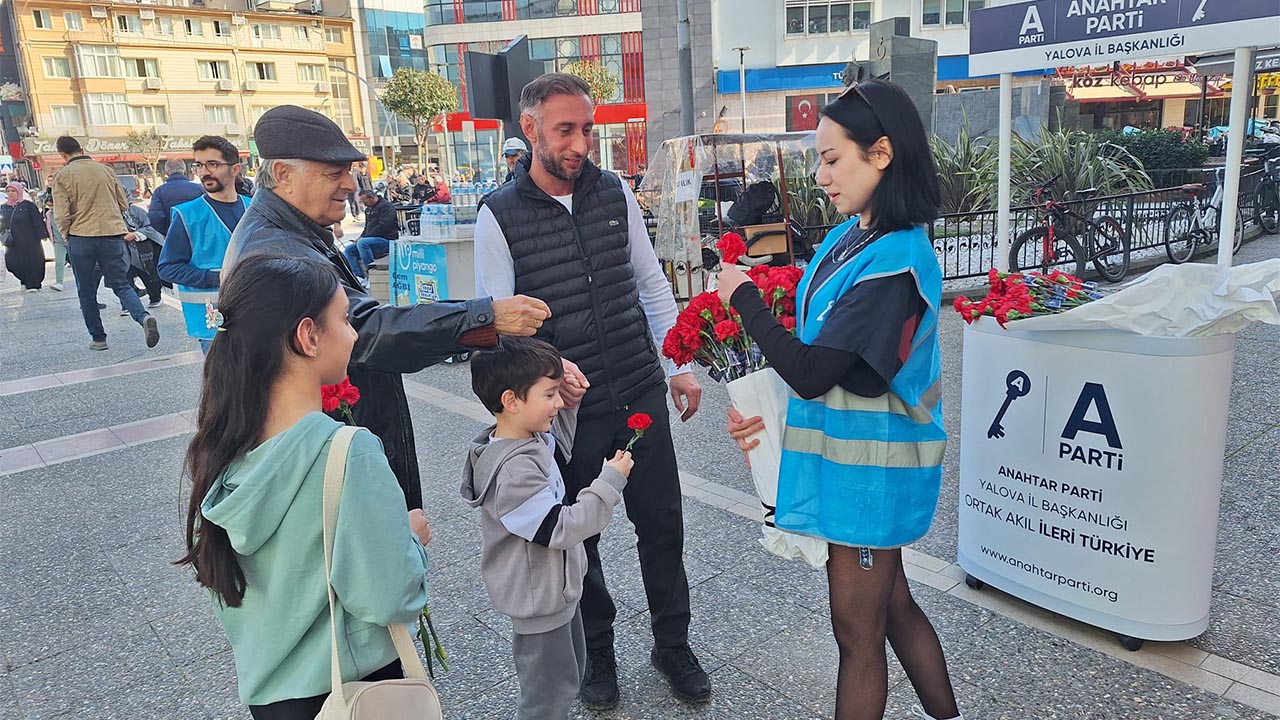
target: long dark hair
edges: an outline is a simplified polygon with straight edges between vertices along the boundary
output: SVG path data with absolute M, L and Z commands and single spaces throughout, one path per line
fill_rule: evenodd
M 198 582 L 218 595 L 226 606 L 239 607 L 246 591 L 246 581 L 225 529 L 203 520 L 200 508 L 211 487 L 234 461 L 259 445 L 268 409 L 269 391 L 281 374 L 287 352 L 303 354 L 296 342 L 295 330 L 305 317 L 320 323 L 323 312 L 338 289 L 338 278 L 329 264 L 311 259 L 257 253 L 243 258 L 226 278 L 219 293 L 219 310 L 223 317 L 222 331 L 217 332 L 205 362 L 196 431 L 188 448 L 185 468 L 192 481 L 185 531 L 187 554 L 174 564 L 194 566 Z
M 860 83 L 823 108 L 820 114 L 839 124 L 847 136 L 865 151 L 869 150 L 880 137 L 888 137 L 893 149 L 893 157 L 871 198 L 872 229 L 888 232 L 930 222 L 938 216 L 941 199 L 937 173 L 921 118 L 909 95 L 897 84 L 882 79 Z

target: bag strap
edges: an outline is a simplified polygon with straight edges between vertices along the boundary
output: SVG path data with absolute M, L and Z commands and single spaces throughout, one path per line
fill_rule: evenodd
M 345 476 L 347 458 L 352 440 L 360 428 L 344 425 L 335 432 L 332 438 L 326 465 L 322 503 L 324 520 L 323 525 L 324 552 L 331 631 L 331 693 L 336 693 L 343 707 L 347 707 L 347 701 L 342 689 L 342 684 L 336 625 L 336 595 L 331 582 L 331 570 L 335 531 Z M 402 624 L 392 624 L 388 629 L 407 678 L 427 680 L 427 674 L 406 626 Z

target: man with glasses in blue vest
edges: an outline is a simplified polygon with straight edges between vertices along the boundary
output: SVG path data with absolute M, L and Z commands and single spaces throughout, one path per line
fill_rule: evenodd
M 193 144 L 194 160 L 192 166 L 205 191 L 202 196 L 172 207 L 170 223 L 158 267 L 160 278 L 177 286 L 188 335 L 199 341 L 202 352 L 207 353 L 216 329 L 210 328 L 206 316 L 207 305 L 216 306 L 222 266 L 231 236 L 250 202 L 250 198 L 237 193 L 235 180 L 241 168 L 238 149 L 224 137 L 204 135 Z

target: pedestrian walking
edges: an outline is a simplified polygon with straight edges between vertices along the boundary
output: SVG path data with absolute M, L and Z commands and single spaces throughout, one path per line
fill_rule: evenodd
M 343 252 L 353 271 L 361 278 L 367 278 L 369 268 L 375 260 L 389 254 L 390 243 L 398 239 L 399 233 L 399 226 L 395 210 L 390 203 L 380 197 L 372 189 L 359 190 L 360 199 L 366 209 L 365 223 L 361 236 L 353 243 L 347 245 Z
M 173 216 L 160 258 L 159 273 L 162 279 L 176 286 L 181 303 L 187 335 L 198 341 L 203 352 L 207 354 L 215 332 L 206 323 L 206 307 L 211 304 L 216 307 L 221 273 L 232 233 L 242 218 L 250 202 L 250 197 L 238 193 L 236 186 L 241 166 L 238 148 L 223 136 L 203 136 L 193 143 L 193 167 L 201 181 L 204 195 L 173 207 Z
M 189 178 L 185 161 L 174 158 L 165 161 L 166 180 L 153 191 L 148 210 L 150 224 L 161 234 L 167 233 L 170 220 L 170 210 L 175 206 L 201 196 L 203 191 L 199 183 L 192 182 Z
M 120 299 L 122 305 L 143 329 L 146 347 L 155 347 L 159 340 L 157 320 L 146 311 L 128 279 L 128 263 L 123 238 L 127 231 L 123 217 L 128 207 L 121 184 L 110 169 L 87 156 L 75 138 L 62 135 L 55 144 L 66 165 L 53 177 L 52 192 L 58 199 L 54 210 L 56 223 L 67 235 L 69 257 L 76 280 L 81 311 L 91 339 L 90 350 L 104 350 L 108 348 L 96 297 L 97 277 L 94 269 L 100 267 L 105 283 Z
M 22 286 L 29 292 L 40 291 L 46 275 L 44 251 L 42 241 L 49 236 L 37 205 L 28 198 L 24 184 L 15 180 L 5 186 L 6 202 L 0 209 L 0 239 L 4 243 L 5 268 L 19 280 Z
M 410 507 L 421 507 L 421 487 L 413 429 L 400 373 L 415 373 L 448 357 L 496 344 L 498 335 L 531 335 L 550 314 L 543 302 L 525 297 L 496 300 L 486 297 L 465 301 L 447 301 L 403 307 L 383 306 L 370 296 L 335 245 L 331 227 L 345 216 L 345 195 L 354 189 L 350 165 L 365 158 L 333 121 L 318 113 L 287 104 L 267 111 L 256 124 L 254 135 L 260 156 L 264 159 L 253 200 L 233 234 L 224 268 L 230 273 L 239 258 L 262 250 L 330 262 L 350 302 L 350 321 L 359 333 L 349 368 L 350 379 L 365 399 L 354 409 L 354 422 L 374 432 L 381 440 Z
M 960 718 L 943 651 L 933 626 L 912 597 L 903 569 L 901 548 L 925 535 L 931 523 L 940 491 L 946 435 L 942 425 L 940 351 L 937 331 L 942 275 L 926 229 L 938 212 L 940 191 L 923 124 L 909 95 L 894 83 L 874 81 L 853 85 L 822 110 L 815 140 L 820 162 L 816 178 L 839 211 L 853 218 L 830 231 L 797 287 L 797 336 L 784 329 L 745 274 L 732 264 L 720 272 L 718 293 L 738 311 L 748 333 L 794 393 L 787 416 L 774 522 L 777 528 L 829 541 L 827 570 L 832 624 L 840 655 L 835 714 L 837 720 L 882 719 L 887 697 L 886 638 L 892 647 L 923 705 L 922 716 L 931 720 Z M 728 428 L 745 452 L 759 442 L 744 439 L 764 427 L 759 417 L 744 419 L 731 408 Z
M 478 215 L 475 233 L 477 291 L 497 298 L 520 292 L 546 301 L 552 317 L 538 332 L 575 366 L 566 366 L 566 395 L 582 397 L 573 457 L 561 467 L 570 503 L 596 479 L 602 462 L 632 437 L 626 422 L 632 413 L 648 413 L 654 423 L 635 452 L 635 474 L 624 492 L 627 514 L 636 528 L 638 553 L 654 634 L 651 662 L 665 675 L 676 697 L 691 703 L 710 699 L 711 683 L 688 643 L 690 600 L 683 558 L 684 531 L 678 470 L 668 422 L 667 388 L 684 421 L 697 411 L 702 391 L 689 369 L 663 363 L 657 352 L 678 314 L 670 285 L 662 273 L 635 197 L 617 176 L 591 163 L 593 108 L 586 83 L 570 74 L 546 74 L 530 83 L 521 91 L 521 129 L 533 146 L 514 179 L 489 194 Z M 617 611 L 605 582 L 596 536 L 585 541 L 588 563 L 581 604 L 590 666 L 580 696 L 590 709 L 612 709 L 618 701 L 613 622 Z
M 632 464 L 631 453 L 618 450 L 574 501 L 570 501 L 554 455 L 572 456 L 575 409 L 566 410 L 558 389 L 564 372 L 560 354 L 543 340 L 514 338 L 503 341 L 497 349 L 477 352 L 471 362 L 473 390 L 497 421 L 474 439 L 467 456 L 461 492 L 466 503 L 481 510 L 482 549 L 481 572 L 493 607 L 512 620 L 512 650 L 520 686 L 516 720 L 566 720 L 587 669 L 586 645 L 579 602 L 587 560 L 583 542 L 604 530 L 621 498 Z
M 337 527 L 332 539 L 332 568 L 327 581 L 322 506 L 326 467 L 342 424 L 322 413 L 321 387 L 342 382 L 357 334 L 347 320 L 347 299 L 327 262 L 263 255 L 245 260 L 226 280 L 219 312 L 209 323 L 219 329 L 205 365 L 197 427 L 187 452 L 186 471 L 192 482 L 185 532 L 187 553 L 178 563 L 193 566 L 197 581 L 213 595 L 213 611 L 223 626 L 234 655 L 240 698 L 256 720 L 314 720 L 331 689 L 331 646 L 335 638 L 342 681 L 393 679 L 404 675 L 386 625 L 413 622 L 427 600 L 427 552 L 431 529 L 420 509 L 406 512 L 396 479 L 376 437 L 363 428 L 356 431 L 341 463 L 346 468 Z M 331 626 L 328 585 L 336 593 Z
M 147 211 L 137 205 L 130 205 L 125 217 L 128 232 L 124 235 L 130 260 L 128 274 L 129 284 L 135 288 L 135 293 L 141 295 L 134 285 L 134 277 L 141 280 L 149 300 L 148 307 L 155 308 L 162 304 L 162 282 L 157 273 L 157 262 L 164 243 L 164 235 L 158 232 L 150 223 Z
M 60 292 L 64 291 L 65 269 L 67 262 L 67 251 L 66 238 L 57 224 L 54 217 L 53 206 L 55 201 L 51 191 L 47 189 L 42 195 L 44 207 L 44 220 L 50 241 L 53 247 L 55 281 L 50 287 L 54 290 Z

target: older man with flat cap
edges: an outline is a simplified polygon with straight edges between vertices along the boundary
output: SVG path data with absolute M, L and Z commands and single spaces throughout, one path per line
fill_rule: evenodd
M 358 335 L 349 366 L 350 381 L 360 389 L 362 399 L 354 408 L 354 421 L 375 433 L 381 440 L 411 509 L 422 506 L 419 472 L 408 406 L 400 374 L 417 372 L 448 357 L 474 349 L 495 346 L 499 335 L 533 335 L 551 313 L 543 301 L 522 296 L 496 300 L 485 298 L 463 301 L 446 301 L 401 308 L 383 305 L 369 296 L 335 245 L 330 227 L 344 219 L 347 195 L 356 189 L 350 166 L 367 158 L 349 142 L 340 127 L 321 114 L 288 104 L 263 113 L 253 132 L 263 164 L 257 175 L 257 192 L 233 234 L 224 265 L 232 273 L 234 263 L 256 252 L 284 253 L 329 261 L 341 281 L 350 303 L 350 320 Z

